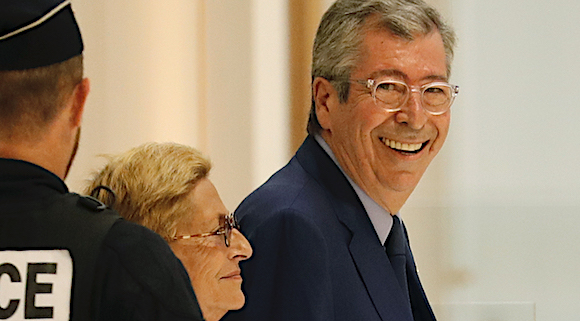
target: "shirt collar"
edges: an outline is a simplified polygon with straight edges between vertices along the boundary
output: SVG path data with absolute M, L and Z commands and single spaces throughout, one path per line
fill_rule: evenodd
M 391 229 L 393 224 L 393 219 L 389 212 L 379 205 L 360 188 L 344 171 L 338 162 L 333 152 L 330 147 L 320 135 L 316 135 L 313 137 L 338 167 L 349 182 L 355 191 L 369 217 L 377 235 L 382 244 L 384 244 Z

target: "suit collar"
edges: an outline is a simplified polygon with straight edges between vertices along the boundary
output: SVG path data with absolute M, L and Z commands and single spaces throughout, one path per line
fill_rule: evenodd
M 303 168 L 320 184 L 330 193 L 330 197 L 335 200 L 333 204 L 333 211 L 345 227 L 351 231 L 352 238 L 349 244 L 349 249 L 353 260 L 367 289 L 373 303 L 382 320 L 412 321 L 413 317 L 409 305 L 405 300 L 393 270 L 390 264 L 383 247 L 378 238 L 370 220 L 354 190 L 338 167 L 313 137 L 309 136 L 297 152 L 296 158 Z
M 349 177 L 340 166 L 333 152 L 322 136 L 315 134 L 314 138 L 322 148 L 326 152 L 341 171 L 355 191 L 372 224 L 374 229 L 380 240 L 380 244 L 384 244 L 388 236 L 393 224 L 393 220 L 390 213 L 387 211 L 377 203 L 351 179 Z
M 340 206 L 337 215 L 340 220 L 349 227 L 355 227 L 362 221 L 369 220 L 361 203 L 354 190 L 340 169 L 312 136 L 308 136 L 303 144 L 297 152 L 296 157 L 298 161 L 302 166 L 324 189 L 330 193 L 332 198 L 340 200 Z

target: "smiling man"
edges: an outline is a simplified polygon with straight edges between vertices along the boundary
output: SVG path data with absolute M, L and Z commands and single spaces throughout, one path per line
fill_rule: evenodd
M 308 127 L 309 135 L 290 162 L 241 203 L 236 213 L 243 231 L 254 247 L 254 256 L 242 266 L 247 303 L 243 310 L 226 315 L 226 321 L 298 320 L 303 321 L 422 321 L 435 319 L 418 277 L 405 230 L 398 213 L 418 183 L 429 164 L 442 147 L 448 132 L 451 106 L 459 87 L 448 83 L 455 36 L 436 11 L 421 0 L 338 0 L 323 16 L 314 42 L 312 76 L 312 107 Z

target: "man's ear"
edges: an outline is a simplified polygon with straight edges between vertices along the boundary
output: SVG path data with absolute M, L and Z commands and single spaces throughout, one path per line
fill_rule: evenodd
M 330 130 L 331 121 L 330 120 L 330 113 L 337 107 L 339 102 L 337 93 L 332 84 L 326 79 L 322 77 L 317 77 L 313 82 L 313 93 L 312 93 L 315 105 L 315 110 L 317 118 L 322 128 L 326 130 Z
M 70 112 L 71 118 L 71 122 L 74 127 L 79 127 L 81 123 L 84 110 L 85 103 L 90 90 L 90 82 L 88 78 L 84 78 L 80 83 L 76 85 L 71 98 L 72 99 L 71 114 Z

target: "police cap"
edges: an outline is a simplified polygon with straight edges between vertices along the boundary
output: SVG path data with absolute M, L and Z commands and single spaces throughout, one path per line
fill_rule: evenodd
M 79 29 L 71 7 L 70 0 L 1 0 L 0 5 L 0 70 L 21 70 L 46 66 L 66 60 L 82 53 L 84 47 Z

